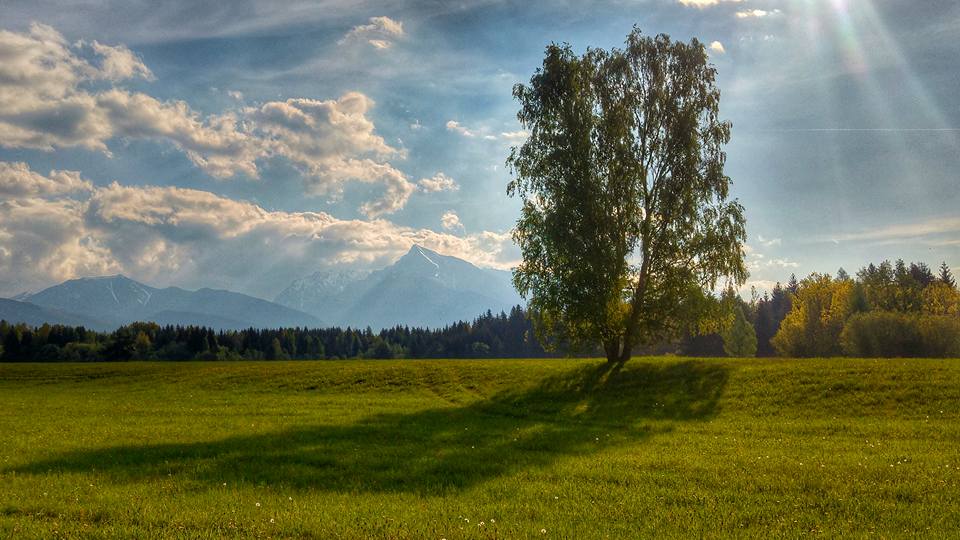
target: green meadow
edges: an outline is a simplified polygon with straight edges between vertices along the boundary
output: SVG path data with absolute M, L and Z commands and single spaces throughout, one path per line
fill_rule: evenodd
M 956 537 L 960 532 L 960 362 L 951 360 L 755 359 L 636 358 L 617 371 L 598 360 L 489 360 L 63 364 L 0 364 L 0 538 L 466 538 L 871 537 Z

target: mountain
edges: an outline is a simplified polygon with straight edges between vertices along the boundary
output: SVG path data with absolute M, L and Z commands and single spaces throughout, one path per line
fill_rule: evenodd
M 339 295 L 343 294 L 346 289 L 370 275 L 370 271 L 358 270 L 331 270 L 327 271 L 319 271 L 309 276 L 294 281 L 275 298 L 276 303 L 295 309 L 311 313 L 322 312 L 330 309 L 331 304 L 336 302 Z
M 121 275 L 103 277 L 75 279 L 26 296 L 22 300 L 40 307 L 78 315 L 85 319 L 99 320 L 110 329 L 135 321 L 154 321 L 160 324 L 201 325 L 221 329 L 285 327 L 318 327 L 324 325 L 321 321 L 310 315 L 275 303 L 238 293 L 204 288 L 196 291 L 190 291 L 174 287 L 160 289 L 147 286 Z
M 383 328 L 397 325 L 439 327 L 461 320 L 469 320 L 488 310 L 505 312 L 522 301 L 512 286 L 509 272 L 479 268 L 464 260 L 439 254 L 415 244 L 406 254 L 389 267 L 371 273 L 319 272 L 293 283 L 276 297 L 276 302 L 309 313 L 340 326 Z
M 31 303 L 10 299 L 0 298 L 0 319 L 12 323 L 24 323 L 31 326 L 39 326 L 45 323 L 73 326 L 84 326 L 91 329 L 108 329 L 108 325 L 101 321 L 91 318 L 55 309 L 45 308 Z

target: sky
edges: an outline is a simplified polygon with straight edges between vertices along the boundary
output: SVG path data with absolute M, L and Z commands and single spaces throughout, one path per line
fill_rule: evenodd
M 511 88 L 530 79 L 550 42 L 568 42 L 578 51 L 619 46 L 635 24 L 642 32 L 703 41 L 718 72 L 722 116 L 733 124 L 726 171 L 733 181 L 732 193 L 747 209 L 749 286 L 765 289 L 795 273 L 854 271 L 870 262 L 900 258 L 960 269 L 960 5 L 954 0 L 622 0 L 599 2 L 460 1 L 220 1 L 6 0 L 0 14 L 0 297 L 36 290 L 71 278 L 121 273 L 154 286 L 215 287 L 272 298 L 294 279 L 331 267 L 383 267 L 402 255 L 414 243 L 488 267 L 508 269 L 520 256 L 509 235 L 521 205 L 506 195 L 509 148 L 524 141 Z

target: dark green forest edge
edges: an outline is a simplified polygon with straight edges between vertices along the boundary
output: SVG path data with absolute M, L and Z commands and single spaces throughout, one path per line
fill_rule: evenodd
M 778 283 L 769 294 L 753 295 L 748 302 L 729 290 L 715 300 L 722 318 L 720 332 L 686 336 L 675 341 L 633 351 L 638 354 L 665 353 L 693 356 L 751 356 L 960 357 L 960 292 L 948 267 L 943 263 L 936 274 L 925 264 L 900 262 L 866 266 L 853 277 L 841 268 L 836 276 L 812 274 L 799 282 L 793 275 L 785 286 Z M 398 327 L 375 332 L 370 329 L 338 328 L 315 329 L 299 328 L 220 331 L 202 327 L 160 326 L 154 323 L 135 323 L 107 333 L 60 325 L 27 326 L 0 321 L 0 360 L 8 362 L 167 360 L 253 360 L 376 358 L 506 358 L 563 356 L 567 351 L 550 350 L 538 341 L 528 314 L 519 306 L 506 313 L 486 313 L 471 322 L 461 321 L 441 329 Z

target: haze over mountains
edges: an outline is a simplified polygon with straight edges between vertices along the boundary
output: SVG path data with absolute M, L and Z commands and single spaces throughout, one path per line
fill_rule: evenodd
M 7 311 L 0 311 L 0 318 L 15 320 L 14 308 L 29 314 L 31 305 L 40 308 L 48 318 L 56 316 L 60 319 L 45 322 L 59 322 L 65 317 L 80 321 L 85 326 L 96 329 L 110 329 L 136 321 L 152 321 L 160 324 L 199 325 L 222 329 L 236 329 L 255 327 L 322 326 L 322 321 L 304 313 L 268 301 L 229 291 L 209 289 L 190 291 L 175 287 L 161 289 L 148 286 L 121 275 L 102 277 L 73 279 L 33 294 L 20 295 L 15 299 L 26 306 L 5 305 Z
M 209 289 L 190 291 L 175 287 L 153 288 L 121 275 L 74 279 L 35 293 L 19 295 L 13 299 L 0 299 L 0 319 L 37 325 L 47 322 L 53 324 L 82 325 L 93 329 L 108 330 L 136 321 L 152 321 L 161 324 L 208 326 L 219 329 L 343 326 L 382 328 L 397 325 L 440 327 L 459 320 L 469 320 L 488 310 L 507 310 L 521 301 L 511 284 L 509 272 L 479 268 L 458 258 L 440 255 L 425 248 L 413 246 L 409 252 L 389 267 L 372 272 L 336 270 L 319 272 L 296 281 L 279 294 L 273 302 L 230 291 Z
M 353 272 L 335 271 L 319 272 L 294 282 L 274 299 L 277 303 L 303 311 L 339 326 L 383 328 L 397 325 L 439 327 L 461 320 L 470 320 L 487 310 L 506 311 L 522 301 L 512 285 L 510 272 L 479 268 L 459 258 L 441 255 L 431 250 L 415 245 L 393 265 L 373 272 Z

